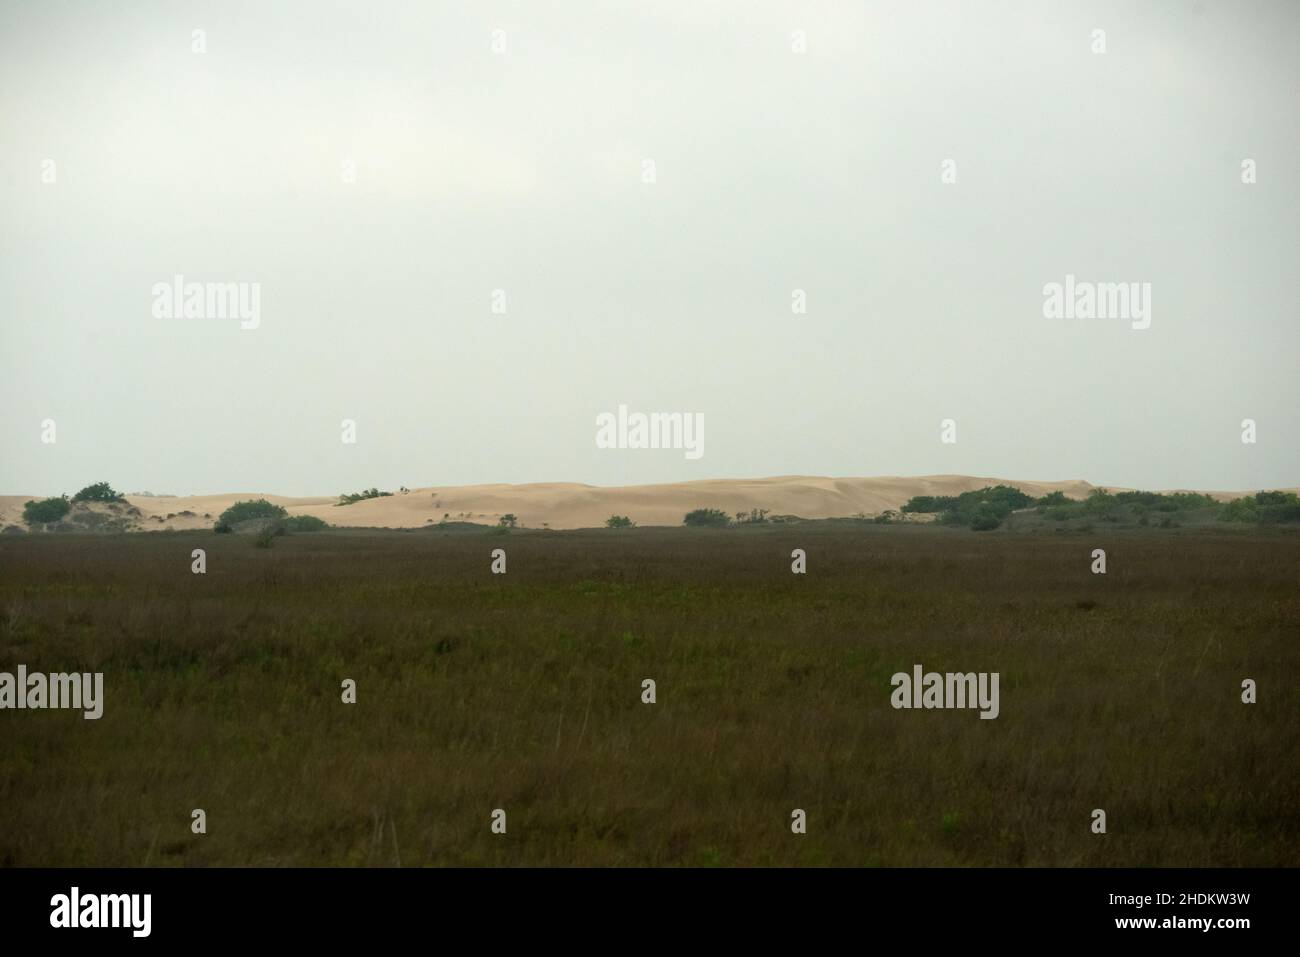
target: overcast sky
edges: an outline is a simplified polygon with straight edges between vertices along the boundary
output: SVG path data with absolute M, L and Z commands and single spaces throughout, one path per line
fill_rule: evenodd
M 333 494 L 357 488 L 546 481 L 622 484 L 718 477 L 959 473 L 1167 488 L 1233 489 L 1300 485 L 1300 186 L 1300 4 L 1202 0 L 1132 3 L 742 2 L 558 3 L 60 2 L 0 4 L 0 493 L 55 494 L 103 479 L 123 491 Z M 618 409 L 702 413 L 705 452 L 597 449 L 596 415 Z M 1119 319 L 1044 318 L 1044 285 L 1076 281 L 1150 283 L 1150 328 Z M 155 316 L 154 286 L 180 274 L 186 281 L 259 283 L 260 321 Z M 342 442 L 341 420 L 356 421 L 356 443 Z M 956 443 L 939 441 L 946 418 L 956 420 Z M 1257 442 L 1241 442 L 1245 418 L 1256 420 Z M 504 290 L 505 314 L 493 313 L 493 290 Z

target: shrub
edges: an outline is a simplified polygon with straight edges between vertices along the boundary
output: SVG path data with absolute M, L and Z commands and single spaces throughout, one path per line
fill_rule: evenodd
M 1213 497 L 1201 493 L 1189 492 L 1176 492 L 1161 496 L 1164 502 L 1172 506 L 1172 510 L 1183 510 L 1212 507 L 1217 507 L 1218 503 Z
M 687 513 L 683 518 L 684 525 L 696 527 L 724 527 L 730 524 L 731 520 L 729 516 L 720 509 L 712 508 L 700 508 Z
M 1300 522 L 1300 501 L 1295 501 L 1293 495 L 1293 500 L 1283 504 L 1270 504 L 1259 509 L 1261 523 Z
M 1219 520 L 1233 522 L 1256 522 L 1259 518 L 1259 510 L 1255 498 L 1242 497 L 1223 504 L 1219 513 Z
M 1275 491 L 1258 492 L 1252 497 L 1244 497 L 1229 501 L 1220 506 L 1219 517 L 1220 521 L 1271 523 L 1300 521 L 1300 502 L 1295 493 Z
M 625 516 L 612 515 L 605 520 L 605 526 L 609 528 L 620 528 L 635 527 L 635 523 L 631 521 L 629 517 Z
M 1053 504 L 1058 500 L 1049 495 L 1043 500 L 1037 500 L 1015 487 L 1004 485 L 1000 485 L 962 493 L 957 496 L 916 496 L 901 508 L 903 512 L 939 513 L 937 521 L 941 524 L 953 526 L 974 525 L 978 521 L 981 530 L 995 528 L 1015 510 L 1038 504 Z
M 71 508 L 70 504 L 66 496 L 59 497 L 25 503 L 23 511 L 24 521 L 29 525 L 58 522 L 67 515 Z
M 262 548 L 270 548 L 273 544 L 275 538 L 286 534 L 284 524 L 278 521 L 268 523 L 268 524 L 259 531 L 254 542 L 255 547 Z
M 72 497 L 72 502 L 125 502 L 121 494 L 114 490 L 108 482 L 98 482 L 81 489 Z
M 1115 503 L 1115 498 L 1108 490 L 1097 488 L 1092 490 L 1083 503 L 1084 509 L 1092 514 L 1099 514 L 1108 511 Z
M 328 529 L 330 525 L 316 516 L 303 514 L 289 517 L 283 520 L 282 525 L 287 532 L 316 532 Z
M 1157 493 L 1141 491 L 1125 491 L 1114 494 L 1113 499 L 1117 504 L 1136 505 L 1148 507 L 1158 507 L 1163 504 L 1167 504 L 1164 496 Z
M 508 513 L 503 515 L 499 518 L 498 525 L 504 528 L 516 528 L 518 520 L 517 516 L 512 513 Z
M 955 505 L 957 498 L 952 496 L 915 496 L 902 506 L 902 512 L 933 513 L 946 511 Z
M 1294 503 L 1298 500 L 1295 493 L 1276 491 L 1262 491 L 1255 494 L 1254 499 L 1255 503 L 1259 506 L 1265 506 L 1286 505 Z
M 1134 521 L 1141 525 L 1157 525 L 1161 527 L 1177 527 L 1176 523 L 1157 522 L 1151 513 L 1169 514 L 1203 509 L 1218 509 L 1219 505 L 1212 497 L 1198 493 L 1160 493 L 1145 491 L 1125 491 L 1112 493 L 1104 489 L 1094 489 L 1084 501 L 1069 500 L 1055 493 L 1037 500 L 1037 512 L 1052 521 L 1063 521 L 1085 517 L 1110 523 Z M 1235 519 L 1219 514 L 1226 520 L 1254 520 L 1242 517 Z
M 1048 520 L 1059 522 L 1067 521 L 1082 515 L 1083 511 L 1082 503 L 1076 502 L 1063 505 L 1059 505 L 1047 508 L 1043 513 Z
M 335 506 L 340 506 L 349 505 L 359 501 L 383 497 L 391 497 L 394 493 L 380 491 L 376 488 L 372 488 L 356 493 L 349 493 L 341 495 L 339 500 Z
M 218 534 L 228 534 L 233 533 L 233 527 L 229 524 L 223 521 L 218 521 L 214 526 L 214 532 Z
M 282 519 L 288 516 L 287 510 L 281 506 L 271 503 L 264 499 L 237 502 L 220 514 L 218 523 L 233 526 L 242 522 L 257 519 Z
M 975 493 L 965 493 L 959 497 L 959 501 L 968 497 L 978 496 L 977 501 L 990 504 L 1000 509 L 1014 510 L 1028 507 L 1035 503 L 1035 499 L 1017 488 L 1005 485 L 999 485 L 991 488 L 987 488 Z

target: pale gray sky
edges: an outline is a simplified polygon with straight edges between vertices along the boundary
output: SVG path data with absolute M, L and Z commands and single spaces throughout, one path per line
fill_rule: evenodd
M 359 488 L 550 480 L 613 484 L 787 474 L 875 475 L 949 472 L 1157 487 L 1244 488 L 1300 485 L 1299 136 L 1300 4 L 1285 2 L 723 2 L 587 3 L 48 2 L 0 5 L 0 493 L 53 494 L 103 479 L 126 491 L 332 493 Z M 596 449 L 595 417 L 618 408 L 703 413 L 706 453 Z M 152 287 L 180 273 L 189 281 L 261 283 L 260 327 L 244 331 L 236 320 L 155 318 Z M 1116 319 L 1044 319 L 1043 287 L 1072 273 L 1081 281 L 1151 283 L 1151 328 Z M 956 419 L 958 442 L 940 443 L 942 419 Z M 1242 419 L 1257 420 L 1258 443 L 1241 443 Z M 340 442 L 343 418 L 357 421 L 357 444 Z M 807 314 L 791 313 L 793 289 L 807 291 Z M 506 290 L 507 314 L 492 314 L 492 290 Z M 1242 183 L 1242 160 L 1255 160 L 1257 183 Z M 57 442 L 41 443 L 44 419 L 55 420 Z M 193 53 L 193 30 L 205 30 L 206 53 Z M 794 30 L 806 31 L 807 53 L 793 52 Z M 946 159 L 955 161 L 956 183 L 940 181 Z M 641 181 L 645 159 L 655 161 L 656 183 Z

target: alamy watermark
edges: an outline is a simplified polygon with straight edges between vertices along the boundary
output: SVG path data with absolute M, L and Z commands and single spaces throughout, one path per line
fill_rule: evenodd
M 152 314 L 157 319 L 239 319 L 241 330 L 257 329 L 260 324 L 260 282 L 186 282 L 183 275 L 175 274 L 171 282 L 156 282 L 152 288 L 153 303 Z
M 620 404 L 617 413 L 603 412 L 596 416 L 596 447 L 602 449 L 684 449 L 686 459 L 697 460 L 703 456 L 704 417 L 702 413 L 629 412 L 627 406 Z
M 83 717 L 88 720 L 99 719 L 103 713 L 103 673 L 28 673 L 26 665 L 18 665 L 16 674 L 0 671 L 0 709 L 79 709 L 84 711 Z
M 1000 673 L 994 672 L 948 673 L 924 672 L 921 664 L 915 664 L 912 675 L 902 671 L 893 675 L 890 681 L 895 690 L 891 693 L 891 706 L 896 709 L 980 709 L 980 719 L 996 719 L 1000 713 L 999 690 Z
M 72 886 L 69 894 L 55 894 L 50 901 L 51 908 L 50 925 L 54 928 L 130 928 L 135 938 L 149 937 L 151 930 L 151 894 L 83 894 L 77 886 Z
M 1116 319 L 1131 320 L 1133 329 L 1144 330 L 1151 325 L 1151 282 L 1102 282 L 1076 281 L 1074 274 L 1067 274 L 1064 283 L 1050 282 L 1043 286 L 1043 317 L 1051 319 Z

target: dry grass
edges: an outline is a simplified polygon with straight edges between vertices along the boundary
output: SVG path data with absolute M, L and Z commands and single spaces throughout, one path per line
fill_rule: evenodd
M 243 537 L 190 533 L 120 536 L 17 536 L 0 540 L 0 669 L 104 671 L 106 707 L 97 723 L 70 712 L 0 712 L 0 863 L 11 865 L 643 865 L 1300 865 L 1300 536 L 1283 531 L 1197 530 L 1014 535 L 939 528 L 827 524 L 708 531 L 643 529 L 556 533 L 330 533 L 284 537 L 263 551 Z M 1001 718 L 981 721 L 973 711 L 893 711 L 888 678 L 918 662 L 928 669 L 1001 672 Z M 1089 551 L 1107 547 L 1109 575 L 1090 575 Z M 791 548 L 808 549 L 809 575 L 789 574 Z M 208 549 L 208 575 L 190 574 L 190 548 Z M 508 575 L 489 574 L 489 551 L 508 549 Z M 1242 678 L 1259 681 L 1260 704 L 1240 703 Z M 209 834 L 190 834 L 190 809 L 207 810 Z M 807 810 L 808 835 L 790 834 L 790 809 Z M 1107 809 L 1109 834 L 1090 834 L 1090 811 Z M 358 680 L 359 704 L 340 703 L 341 680 Z M 509 834 L 491 835 L 489 815 L 507 809 Z M 658 704 L 640 703 L 640 681 L 657 680 Z

